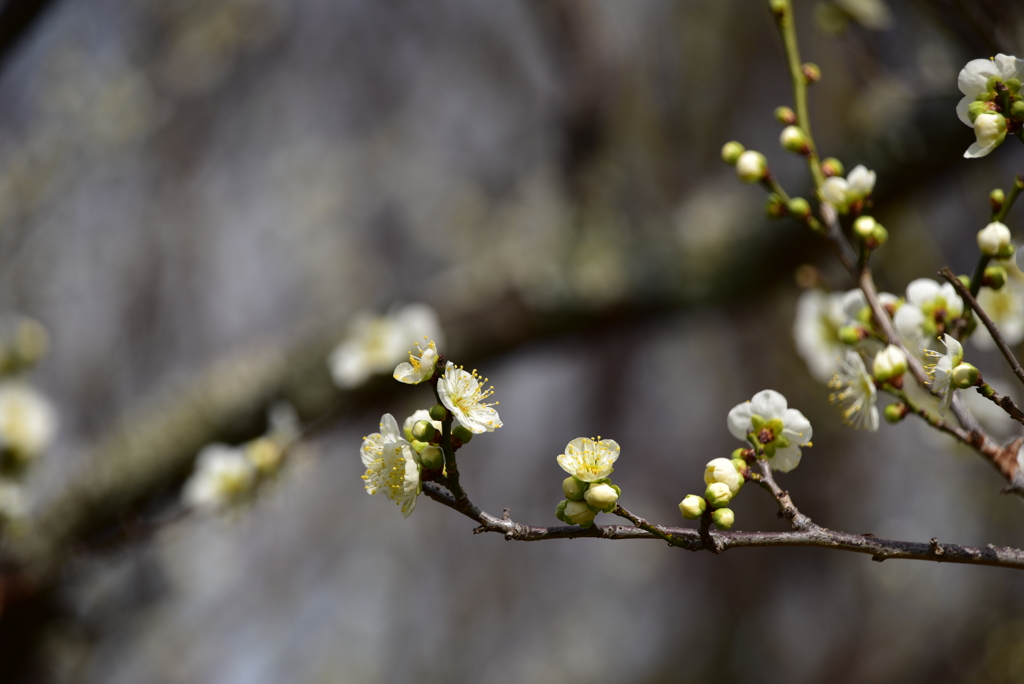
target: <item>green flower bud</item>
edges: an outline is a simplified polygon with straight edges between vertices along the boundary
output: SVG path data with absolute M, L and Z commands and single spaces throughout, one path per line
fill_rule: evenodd
M 736 165 L 738 159 L 745 150 L 744 146 L 738 142 L 734 141 L 731 141 L 722 146 L 721 153 L 721 157 L 728 165 Z
M 1010 93 L 1016 95 L 1020 91 L 1021 87 L 1021 80 L 1015 77 L 1007 80 L 1005 84 Z
M 982 102 L 990 102 L 994 100 L 996 96 L 996 92 L 990 90 L 988 91 L 984 91 L 975 96 L 975 101 Z M 992 108 L 988 106 L 987 111 L 991 110 Z
M 821 80 L 821 73 L 820 69 L 816 64 L 807 62 L 801 66 L 801 72 L 807 84 L 812 84 Z
M 789 0 L 770 0 L 769 7 L 773 14 L 780 17 L 784 15 L 789 8 L 790 5 Z
M 445 420 L 447 416 L 447 409 L 441 404 L 436 404 L 430 408 L 428 412 L 432 420 L 441 421 Z
M 800 219 L 806 219 L 811 213 L 811 208 L 809 202 L 805 199 L 801 197 L 791 198 L 787 205 L 788 212 L 794 217 Z
M 576 524 L 585 528 L 591 525 L 597 513 L 589 508 L 585 502 L 581 501 L 570 501 L 567 501 L 564 508 L 563 519 L 570 524 Z
M 442 449 L 433 445 L 427 445 L 420 453 L 420 463 L 424 469 L 433 470 L 440 470 L 444 465 L 444 458 Z
M 993 265 L 987 267 L 984 271 L 982 283 L 985 286 L 997 291 L 1005 285 L 1006 279 L 1006 271 L 1004 267 L 1000 265 Z
M 420 420 L 413 424 L 412 429 L 412 435 L 415 440 L 426 442 L 431 442 L 438 432 L 431 422 L 426 420 Z
M 863 241 L 865 241 L 871 237 L 876 223 L 875 218 L 865 215 L 857 218 L 853 224 L 853 232 Z
M 748 183 L 753 183 L 764 179 L 768 171 L 767 161 L 764 155 L 758 152 L 748 150 L 739 155 L 736 162 L 736 170 L 738 178 L 743 182 Z
M 806 154 L 809 150 L 806 136 L 801 128 L 794 125 L 790 125 L 783 129 L 780 135 L 780 145 L 788 151 L 796 153 Z
M 473 437 L 473 433 L 462 425 L 457 425 L 452 428 L 451 433 L 452 437 L 458 440 L 463 444 L 469 443 Z
M 842 176 L 844 172 L 844 167 L 840 160 L 830 156 L 821 162 L 821 169 L 824 176 L 829 177 Z
M 980 114 L 990 111 L 992 107 L 991 103 L 987 101 L 981 101 L 975 100 L 968 105 L 968 114 L 969 120 L 973 123 Z
M 969 363 L 961 363 L 952 370 L 952 381 L 955 386 L 961 389 L 965 389 L 973 386 L 978 383 L 980 376 L 978 369 Z
M 709 485 L 706 490 L 704 498 L 712 508 L 719 508 L 727 505 L 734 495 L 728 484 L 721 482 L 716 482 Z
M 723 530 L 727 530 L 731 528 L 735 521 L 735 516 L 733 511 L 728 508 L 719 508 L 712 513 L 712 520 L 717 528 Z
M 585 491 L 585 499 L 588 504 L 593 507 L 603 511 L 608 512 L 613 509 L 619 497 L 619 492 L 610 484 L 593 484 Z
M 785 216 L 787 212 L 787 207 L 780 197 L 776 193 L 771 193 L 767 201 L 765 208 L 766 215 L 771 218 L 781 218 Z
M 566 523 L 571 524 L 565 517 L 565 508 L 568 502 L 567 500 L 563 500 L 559 502 L 556 508 L 556 517 L 557 519 Z
M 422 452 L 429 444 L 425 442 L 416 440 L 411 440 L 410 443 L 413 449 L 418 453 Z
M 866 332 L 863 327 L 855 325 L 846 325 L 839 329 L 838 334 L 840 341 L 848 345 L 855 345 L 861 341 L 866 336 Z
M 1013 256 L 1015 252 L 1015 248 L 1011 243 L 1002 247 L 999 251 L 997 257 L 1001 259 L 1008 259 Z
M 570 500 L 578 501 L 583 500 L 585 491 L 587 487 L 587 483 L 581 481 L 572 476 L 570 476 L 564 479 L 562 485 L 563 494 Z
M 883 411 L 884 416 L 886 421 L 893 424 L 897 423 L 903 419 L 909 412 L 909 408 L 904 402 L 896 402 L 886 406 Z
M 986 91 L 994 92 L 998 90 L 1000 86 L 1004 85 L 1001 77 L 993 75 L 988 78 L 986 82 Z
M 743 460 L 744 454 L 749 450 L 741 447 L 734 450 L 729 458 L 734 459 L 738 459 Z
M 740 481 L 740 488 L 745 480 L 742 476 L 743 471 L 749 468 L 749 466 L 745 460 L 741 458 L 734 458 L 730 460 L 737 471 L 737 472 L 741 474 Z
M 706 509 L 706 503 L 704 499 L 696 495 L 690 495 L 686 496 L 679 504 L 679 510 L 683 517 L 691 520 L 700 518 Z
M 899 347 L 890 344 L 884 349 L 876 354 L 874 359 L 872 368 L 874 377 L 879 381 L 883 382 L 891 380 L 904 374 L 907 369 L 907 359 L 905 354 Z
M 797 118 L 794 112 L 790 107 L 784 106 L 780 106 L 775 109 L 774 116 L 779 123 L 787 126 L 796 124 Z
M 970 276 L 964 274 L 960 274 L 962 275 L 957 276 L 958 279 L 965 288 L 970 289 L 971 285 L 971 281 Z
M 1005 194 L 1003 190 L 999 188 L 991 190 L 989 197 L 991 207 L 993 212 L 997 212 L 1001 209 L 1005 202 Z
M 1018 100 L 1011 105 L 1010 111 L 1011 117 L 1017 120 L 1021 120 L 1024 119 L 1024 101 Z
M 888 236 L 887 230 L 880 224 L 876 223 L 871 235 L 871 239 L 875 242 L 875 248 L 882 246 L 887 242 Z

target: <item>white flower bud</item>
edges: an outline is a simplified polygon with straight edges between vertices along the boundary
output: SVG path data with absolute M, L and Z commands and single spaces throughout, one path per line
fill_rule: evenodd
M 619 497 L 618 493 L 611 485 L 603 484 L 592 484 L 585 493 L 585 500 L 591 506 L 602 510 L 606 510 L 613 506 Z
M 706 509 L 706 503 L 703 498 L 695 495 L 687 495 L 679 504 L 679 509 L 683 517 L 687 519 L 699 519 Z
M 1007 126 L 1005 117 L 1001 114 L 992 112 L 980 113 L 975 119 L 974 124 L 976 142 L 972 144 L 964 154 L 965 158 L 975 158 L 985 156 L 1002 143 L 1005 138 Z
M 748 183 L 753 183 L 761 180 L 765 177 L 767 170 L 767 162 L 765 156 L 758 152 L 749 150 L 742 153 L 738 158 L 736 164 L 736 170 L 738 178 L 742 181 Z
M 704 475 L 705 484 L 710 485 L 716 483 L 723 483 L 727 485 L 734 496 L 737 493 L 742 483 L 742 478 L 731 460 L 724 458 L 717 458 L 707 463 Z
M 848 199 L 862 199 L 869 196 L 872 192 L 876 181 L 876 172 L 867 169 L 864 165 L 858 165 L 851 170 L 846 179 L 848 183 Z
M 594 520 L 596 513 L 589 508 L 585 502 L 581 501 L 574 501 L 570 500 L 566 504 L 564 511 L 564 517 L 569 523 L 584 526 L 588 525 Z
M 824 200 L 838 209 L 845 210 L 848 204 L 848 197 L 849 185 L 846 179 L 838 177 L 830 177 L 825 180 L 822 186 L 821 191 Z
M 563 493 L 566 497 L 568 499 L 576 501 L 582 500 L 584 496 L 584 490 L 581 484 L 581 482 L 574 477 L 570 476 L 563 480 L 562 487 Z
M 961 363 L 952 370 L 952 384 L 958 388 L 965 389 L 974 386 L 978 381 L 980 377 L 980 373 L 976 367 L 968 363 Z
M 978 246 L 982 254 L 991 257 L 995 257 L 1011 245 L 1011 235 L 1007 226 L 1000 222 L 992 222 L 978 232 L 977 237 Z
M 903 351 L 898 347 L 890 344 L 884 349 L 876 354 L 874 359 L 872 371 L 875 378 L 880 381 L 887 381 L 897 377 L 906 372 L 907 368 L 907 358 Z
M 718 529 L 726 530 L 730 529 L 733 525 L 735 521 L 735 516 L 732 510 L 728 508 L 721 508 L 712 512 L 712 520 Z
M 721 482 L 717 482 L 708 486 L 705 493 L 705 498 L 708 504 L 713 508 L 718 508 L 727 505 L 732 498 L 733 492 L 726 483 Z

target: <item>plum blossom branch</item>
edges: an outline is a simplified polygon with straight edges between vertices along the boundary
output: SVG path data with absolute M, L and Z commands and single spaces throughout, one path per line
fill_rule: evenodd
M 808 529 L 785 532 L 743 532 L 719 531 L 712 535 L 719 552 L 735 548 L 804 546 L 845 551 L 870 555 L 873 560 L 904 559 L 1024 569 L 1024 550 L 990 545 L 983 547 L 971 547 L 942 543 L 935 539 L 925 543 L 888 540 L 869 534 L 852 534 L 825 529 L 812 523 Z M 515 522 L 506 515 L 498 517 L 484 511 L 467 498 L 460 502 L 437 483 L 425 482 L 422 489 L 428 497 L 464 515 L 477 523 L 474 533 L 501 533 L 508 541 L 540 541 L 550 539 L 592 538 L 609 539 L 645 539 L 666 541 L 672 545 L 692 551 L 711 551 L 697 529 L 651 525 L 620 506 L 615 509 L 615 513 L 633 522 L 634 526 L 610 525 L 538 527 Z

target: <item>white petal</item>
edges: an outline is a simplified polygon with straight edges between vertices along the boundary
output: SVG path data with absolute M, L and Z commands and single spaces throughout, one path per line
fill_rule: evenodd
M 977 142 L 971 144 L 964 154 L 964 158 L 978 158 L 986 156 L 994 150 L 1001 141 L 996 141 L 983 146 Z
M 936 281 L 926 278 L 921 278 L 915 280 L 908 284 L 906 292 L 908 301 L 920 307 L 930 302 L 940 295 L 941 291 L 940 285 Z
M 385 442 L 392 442 L 405 441 L 403 433 L 399 429 L 396 419 L 391 414 L 387 413 L 382 416 L 381 421 L 381 433 Z
M 968 111 L 969 105 L 975 100 L 970 97 L 963 97 L 957 105 L 956 112 L 959 119 L 966 125 L 973 129 L 974 125 L 969 116 Z
M 801 449 L 797 446 L 792 446 L 777 449 L 774 457 L 768 460 L 773 469 L 782 472 L 788 472 L 797 467 L 801 459 Z
M 788 406 L 785 397 L 778 392 L 770 389 L 759 391 L 751 400 L 751 404 L 754 414 L 759 415 L 769 420 L 777 418 L 783 418 Z
M 988 79 L 992 76 L 999 75 L 999 69 L 993 61 L 986 59 L 976 59 L 970 61 L 960 72 L 958 76 L 958 87 L 964 95 L 973 99 L 979 94 L 986 91 Z
M 803 446 L 809 443 L 812 437 L 812 428 L 808 419 L 799 411 L 795 409 L 786 409 L 783 419 L 784 426 L 783 435 L 787 437 L 792 444 Z
M 754 413 L 750 402 L 745 402 L 732 408 L 728 414 L 727 423 L 729 432 L 735 437 L 746 442 L 747 435 L 751 427 L 751 417 Z

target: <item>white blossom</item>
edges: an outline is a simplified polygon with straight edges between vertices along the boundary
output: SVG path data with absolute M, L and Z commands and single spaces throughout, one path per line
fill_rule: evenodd
M 912 281 L 908 286 L 906 292 L 907 301 L 894 315 L 894 324 L 911 350 L 919 356 L 929 347 L 940 331 L 945 329 L 951 319 L 959 317 L 963 314 L 963 301 L 949 282 L 941 284 L 931 279 L 923 278 Z
M 839 330 L 848 322 L 843 310 L 841 296 L 815 289 L 804 291 L 797 300 L 796 315 L 793 328 L 793 335 L 797 352 L 807 365 L 812 376 L 820 382 L 827 382 L 835 371 L 837 358 L 842 354 L 846 347 L 839 338 Z
M 739 155 L 736 165 L 736 172 L 739 179 L 744 182 L 751 183 L 756 182 L 764 178 L 767 168 L 767 164 L 765 156 L 758 152 L 748 150 Z
M 374 317 L 365 313 L 356 314 L 350 324 L 348 337 L 339 344 L 331 354 L 328 361 L 334 381 L 340 388 L 349 389 L 360 385 L 371 375 L 393 371 L 396 365 L 402 361 L 411 346 L 424 338 L 443 344 L 443 336 L 437 314 L 432 308 L 424 304 L 411 304 L 397 309 L 382 317 Z
M 367 471 L 362 477 L 367 493 L 372 495 L 382 493 L 389 499 L 399 505 L 404 516 L 408 517 L 415 508 L 417 498 L 420 492 L 420 468 L 411 445 L 399 431 L 397 422 L 391 414 L 383 414 L 380 423 L 380 432 L 364 437 L 360 452 L 361 460 Z
M 764 448 L 773 469 L 786 473 L 798 465 L 802 454 L 800 447 L 811 445 L 812 428 L 808 420 L 800 411 L 788 408 L 786 397 L 771 389 L 759 392 L 749 401 L 735 406 L 728 414 L 727 425 L 731 434 L 744 442 L 748 442 L 747 435 L 752 432 Z
M 195 470 L 184 486 L 183 491 L 183 500 L 186 505 L 204 511 L 210 511 L 222 509 L 243 500 L 250 494 L 257 477 L 256 469 L 242 449 L 215 442 L 203 448 L 198 455 Z
M 826 178 L 822 185 L 821 192 L 824 200 L 841 211 L 845 211 L 848 205 L 848 201 L 849 184 L 847 180 L 837 176 Z
M 57 427 L 56 412 L 49 400 L 29 385 L 15 380 L 0 381 L 0 450 L 7 451 L 20 462 L 30 461 L 50 446 L 55 436 Z
M 871 195 L 876 181 L 876 173 L 862 165 L 858 165 L 851 170 L 847 176 L 848 188 L 846 195 L 849 200 L 862 199 Z
M 716 483 L 725 483 L 729 488 L 732 495 L 736 494 L 742 485 L 744 479 L 730 459 L 724 458 L 716 458 L 707 463 L 705 469 L 704 478 L 705 484 L 710 485 Z
M 944 414 L 951 402 L 955 387 L 952 383 L 953 377 L 952 372 L 955 367 L 961 363 L 963 356 L 963 349 L 961 344 L 954 338 L 948 334 L 943 334 L 942 341 L 946 348 L 945 354 L 929 350 L 926 354 L 938 360 L 933 363 L 927 365 L 926 370 L 932 379 L 931 389 L 939 394 L 941 398 L 939 413 Z
M 976 59 L 969 62 L 958 74 L 958 86 L 964 96 L 957 105 L 957 115 L 964 124 L 974 128 L 977 141 L 969 147 L 964 156 L 970 158 L 984 156 L 1001 143 L 1006 134 L 1006 122 L 1003 115 L 991 112 L 979 113 L 972 122 L 968 109 L 981 96 L 989 92 L 989 79 L 995 77 L 1005 84 L 1011 79 L 1024 79 L 1024 61 L 1008 55 L 999 54 L 991 59 Z
M 603 440 L 599 437 L 595 439 L 582 437 L 572 440 L 566 447 L 564 453 L 558 456 L 556 460 L 562 469 L 571 475 L 584 482 L 592 482 L 608 477 L 613 471 L 612 466 L 619 456 L 620 446 L 613 440 Z
M 976 296 L 979 304 L 992 320 L 1007 343 L 1014 346 L 1024 340 L 1024 273 L 1020 272 L 1012 261 L 1005 262 L 1006 282 L 998 291 L 984 286 Z M 995 348 L 994 342 L 986 327 L 980 324 L 970 338 L 976 347 L 987 350 Z
M 829 396 L 829 402 L 840 407 L 843 423 L 852 427 L 873 432 L 878 430 L 879 414 L 876 404 L 877 392 L 873 377 L 869 374 L 859 353 L 849 350 L 840 361 L 839 366 L 833 378 L 829 383 L 829 387 L 832 391 Z
M 503 425 L 496 410 L 492 407 L 498 402 L 490 403 L 483 401 L 493 395 L 493 388 L 485 387 L 486 378 L 481 379 L 474 370 L 471 374 L 449 361 L 446 366 L 444 374 L 438 381 L 437 388 L 442 403 L 462 426 L 474 434 L 490 432 Z

